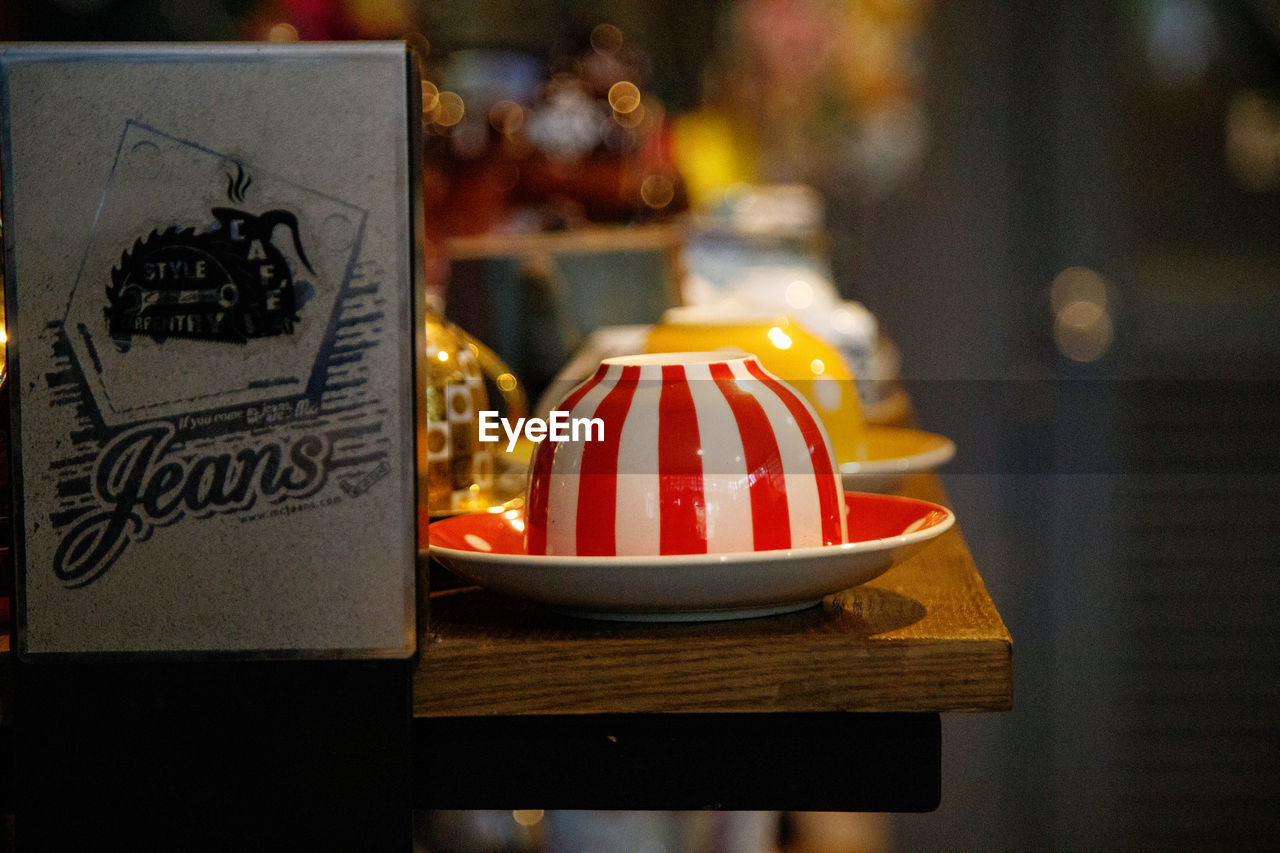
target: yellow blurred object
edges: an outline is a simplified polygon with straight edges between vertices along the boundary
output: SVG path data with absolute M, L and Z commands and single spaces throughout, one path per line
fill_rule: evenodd
M 859 399 L 854 375 L 838 350 L 784 315 L 737 311 L 720 306 L 687 306 L 668 310 L 650 332 L 645 345 L 645 352 L 696 352 L 735 348 L 756 355 L 765 368 L 803 394 L 819 415 L 832 442 L 838 464 L 863 461 L 867 455 L 866 424 Z
M 403 0 L 348 0 L 348 13 L 354 20 L 358 21 L 364 32 L 386 37 L 382 34 L 405 33 L 413 28 L 413 13 Z
M 673 137 L 674 153 L 677 166 L 684 180 L 692 207 L 705 207 L 714 204 L 730 187 L 751 182 L 754 174 L 754 157 L 746 141 L 750 137 L 737 128 L 727 114 L 711 111 L 702 111 L 681 116 L 674 122 Z
M 418 442 L 418 473 L 426 480 L 428 512 L 433 516 L 487 510 L 494 502 L 495 456 L 502 452 L 502 446 L 479 441 L 479 413 L 491 408 L 485 378 L 497 387 L 504 401 L 504 416 L 514 420 L 527 414 L 527 400 L 515 376 L 497 355 L 456 326 L 431 313 L 426 320 L 426 390 L 427 416 L 426 433 Z

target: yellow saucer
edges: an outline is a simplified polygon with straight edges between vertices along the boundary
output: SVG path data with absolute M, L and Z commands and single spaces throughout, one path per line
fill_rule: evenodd
M 864 458 L 854 461 L 844 461 L 838 464 L 845 490 L 883 493 L 895 490 L 908 475 L 930 471 L 947 462 L 954 456 L 956 448 L 953 442 L 944 436 L 912 429 L 870 425 L 866 429 Z

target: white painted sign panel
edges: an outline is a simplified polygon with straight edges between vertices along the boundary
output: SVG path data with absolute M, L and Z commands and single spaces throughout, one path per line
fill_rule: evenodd
M 416 543 L 414 357 L 419 321 L 414 203 L 419 188 L 417 75 L 403 44 L 264 46 L 17 46 L 0 48 L 6 297 L 13 407 L 18 650 L 26 658 L 96 655 L 403 657 L 412 653 Z

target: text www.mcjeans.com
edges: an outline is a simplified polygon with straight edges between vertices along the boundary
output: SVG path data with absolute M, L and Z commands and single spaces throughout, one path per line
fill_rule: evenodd
M 275 518 L 301 512 L 335 505 L 342 502 L 342 497 L 336 495 L 317 500 L 287 504 L 262 512 L 241 515 L 239 520 L 243 523 L 253 522 L 269 518 Z

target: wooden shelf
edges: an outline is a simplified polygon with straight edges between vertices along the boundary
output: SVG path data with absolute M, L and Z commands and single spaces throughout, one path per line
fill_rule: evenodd
M 682 244 L 683 232 L 679 227 L 667 225 L 650 225 L 646 226 L 600 226 L 561 232 L 546 232 L 519 234 L 492 234 L 449 238 L 445 245 L 446 254 L 452 260 L 468 260 L 527 255 L 531 253 L 576 254 L 647 250 L 674 252 Z
M 450 717 L 548 714 L 882 712 L 1000 711 L 1012 706 L 1012 642 L 963 541 L 961 522 L 913 557 L 869 583 L 828 598 L 821 607 L 789 615 L 731 622 L 659 625 L 593 622 L 560 616 L 544 608 L 468 586 L 431 594 L 429 624 L 413 674 L 414 717 Z M 946 504 L 946 498 L 936 476 L 918 476 L 909 479 L 901 493 Z M 9 691 L 0 689 L 0 722 L 11 716 Z M 0 634 L 0 668 L 9 666 L 8 637 Z
M 872 582 L 828 598 L 822 606 L 795 614 L 731 622 L 662 625 L 591 622 L 557 615 L 545 608 L 469 587 L 431 594 L 429 632 L 421 639 L 419 660 L 413 675 L 414 717 L 448 717 L 595 714 L 890 712 L 999 711 L 1012 707 L 1012 641 L 982 582 L 962 536 L 960 523 L 913 557 Z M 945 504 L 947 499 L 936 476 L 910 477 L 900 493 Z
M 193 800 L 211 802 L 218 790 L 232 803 L 246 773 L 272 781 L 272 767 L 306 767 L 289 779 L 310 779 L 299 800 L 339 806 L 361 796 L 380 821 L 387 802 L 422 808 L 566 808 L 928 810 L 941 798 L 940 712 L 997 711 L 1011 707 L 1012 643 L 956 527 L 919 553 L 871 583 L 841 593 L 805 612 L 759 619 L 688 625 L 615 624 L 577 620 L 470 587 L 438 592 L 430 598 L 431 618 L 416 661 L 348 662 L 68 665 L 30 668 L 22 720 L 12 714 L 13 655 L 0 654 L 0 754 L 29 744 L 24 766 L 39 767 L 51 780 L 27 800 L 37 812 L 78 779 L 121 777 L 120 791 L 150 784 L 161 798 L 167 778 L 209 778 L 211 787 Z M 13 807 L 22 766 L 0 767 L 0 814 Z M 946 503 L 938 479 L 926 475 L 909 480 L 902 493 Z M 339 732 L 349 754 L 342 774 L 327 773 Z M 221 772 L 211 771 L 224 754 L 235 757 Z M 49 812 L 48 825 L 58 827 L 63 811 Z M 411 699 L 413 720 L 402 717 Z

